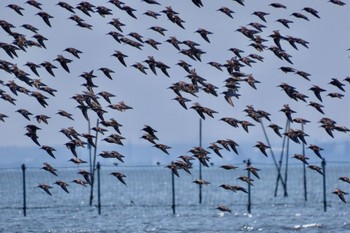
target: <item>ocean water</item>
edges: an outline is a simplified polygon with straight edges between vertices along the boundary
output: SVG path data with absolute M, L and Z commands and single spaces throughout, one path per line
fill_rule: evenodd
M 257 165 L 261 170 L 259 174 L 261 179 L 254 178 L 254 185 L 251 189 L 251 214 L 247 210 L 248 194 L 221 189 L 219 185 L 224 183 L 245 186 L 237 177 L 246 173 L 242 168 L 234 171 L 226 171 L 217 167 L 204 168 L 202 173 L 204 179 L 211 183 L 207 186 L 202 186 L 202 204 L 199 203 L 199 187 L 191 182 L 198 177 L 198 169 L 192 169 L 192 176 L 180 170 L 180 177 L 175 177 L 174 181 L 175 201 L 175 215 L 172 208 L 172 182 L 170 170 L 161 166 L 155 167 L 120 167 L 102 166 L 100 173 L 101 200 L 101 215 L 98 214 L 98 207 L 97 186 L 95 184 L 93 206 L 89 205 L 90 187 L 86 188 L 69 182 L 76 178 L 83 178 L 76 174 L 79 168 L 64 168 L 58 169 L 59 178 L 69 183 L 69 194 L 65 193 L 59 186 L 51 184 L 58 178 L 38 168 L 27 168 L 26 173 L 26 186 L 27 216 L 23 217 L 23 208 L 22 174 L 20 169 L 6 169 L 0 170 L 0 232 L 270 232 L 350 232 L 349 207 L 347 203 L 342 203 L 336 195 L 332 194 L 333 189 L 338 188 L 348 191 L 348 185 L 337 180 L 339 176 L 349 174 L 349 165 L 331 164 L 327 166 L 326 187 L 327 211 L 324 213 L 323 196 L 323 177 L 312 170 L 307 169 L 306 174 L 308 195 L 308 201 L 304 199 L 302 167 L 291 165 L 288 171 L 288 194 L 286 198 L 280 183 L 276 198 L 274 194 L 276 185 L 276 169 L 270 165 Z M 120 171 L 126 175 L 125 181 L 127 185 L 122 184 L 109 174 L 114 171 Z M 36 187 L 40 183 L 46 183 L 52 186 L 52 196 L 47 195 L 44 191 Z M 225 205 L 231 209 L 233 213 L 221 212 L 215 208 L 220 204 Z

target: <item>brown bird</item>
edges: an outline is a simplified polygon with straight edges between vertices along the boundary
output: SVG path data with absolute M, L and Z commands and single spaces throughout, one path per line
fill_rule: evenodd
M 54 148 L 49 146 L 44 145 L 39 149 L 42 149 L 46 151 L 49 155 L 55 159 L 55 157 L 53 153 L 53 151 L 56 151 Z
M 346 203 L 346 201 L 344 195 L 345 195 L 349 194 L 339 189 L 334 189 L 336 190 L 332 192 L 332 193 L 337 195 L 340 199 L 342 202 Z
M 58 55 L 56 59 L 54 59 L 54 60 L 59 62 L 63 69 L 69 73 L 70 73 L 70 72 L 69 68 L 67 64 L 72 62 L 72 60 L 68 59 L 61 55 Z
M 293 16 L 297 18 L 303 19 L 309 21 L 309 20 L 304 14 L 297 12 L 295 12 L 290 15 Z
M 250 165 L 247 165 L 245 169 L 246 170 L 247 170 L 253 174 L 256 178 L 260 179 L 259 175 L 258 175 L 257 171 L 259 171 L 261 170 Z
M 156 19 L 158 19 L 158 16 L 160 16 L 160 14 L 150 10 L 148 10 L 144 13 L 142 13 L 148 16 L 152 17 Z
M 87 162 L 83 160 L 76 157 L 73 158 L 68 161 L 70 161 L 78 165 L 82 163 L 87 163 Z
M 276 22 L 278 22 L 285 26 L 285 27 L 290 28 L 289 25 L 291 23 L 293 23 L 293 21 L 286 19 L 282 19 L 284 18 L 276 20 Z
M 85 181 L 80 179 L 75 179 L 71 182 L 84 186 L 85 187 L 87 187 L 86 183 L 87 184 L 89 184 Z
M 178 167 L 176 163 L 172 162 L 170 162 L 172 163 L 166 166 L 166 167 L 170 169 L 174 175 L 177 175 L 175 176 L 180 177 L 177 168 L 178 170 Z
M 304 164 L 309 165 L 309 163 L 307 161 L 309 158 L 303 155 L 299 154 L 294 154 L 293 158 L 295 158 L 303 162 Z
M 72 116 L 74 116 L 72 114 L 67 112 L 63 110 L 57 110 L 59 111 L 55 114 L 58 114 L 69 119 L 74 120 Z
M 207 185 L 211 183 L 202 179 L 197 179 L 192 182 L 195 183 L 199 185 Z
M 67 186 L 69 186 L 67 183 L 61 180 L 56 180 L 54 184 L 59 185 L 65 192 L 69 193 L 68 188 L 67 190 Z
M 217 10 L 218 11 L 219 11 L 225 14 L 231 18 L 233 19 L 233 18 L 232 14 L 235 13 L 235 12 L 230 9 L 226 7 L 222 7 Z
M 19 113 L 23 116 L 23 117 L 30 121 L 31 120 L 29 116 L 34 114 L 32 114 L 32 113 L 25 109 L 19 109 L 15 111 Z
M 305 7 L 301 10 L 303 10 L 309 13 L 318 18 L 320 18 L 318 14 L 319 12 L 316 10 L 310 7 Z
M 340 180 L 346 183 L 349 183 L 350 185 L 350 178 L 345 176 L 341 176 L 341 178 L 340 176 L 338 180 Z
M 46 12 L 42 11 L 40 12 L 39 12 L 35 15 L 39 15 L 48 26 L 51 27 L 50 19 L 53 18 L 55 18 Z
M 48 73 L 50 73 L 54 78 L 55 76 L 55 75 L 53 71 L 53 69 L 57 69 L 57 67 L 53 65 L 49 62 L 47 61 L 45 61 L 40 64 L 40 65 L 46 69 Z
M 322 175 L 324 175 L 323 170 L 322 172 L 322 168 L 316 165 L 309 165 L 308 168 L 312 169 L 310 170 L 315 170 L 317 172 Z
M 213 33 L 205 29 L 201 28 L 200 28 L 194 32 L 200 34 L 203 39 L 209 43 L 210 43 L 210 41 L 208 37 L 208 35 L 214 34 Z
M 322 98 L 320 94 L 321 92 L 325 92 L 327 90 L 320 88 L 322 87 L 320 87 L 316 85 L 312 85 L 314 86 L 309 89 L 309 90 L 313 91 L 316 97 L 322 102 Z
M 164 31 L 165 32 L 168 30 L 164 28 L 159 26 L 153 26 L 148 29 L 150 29 L 156 32 L 157 32 L 162 35 L 165 36 L 165 35 Z
M 246 176 L 239 176 L 237 179 L 241 180 L 245 182 L 249 185 L 254 186 L 252 182 L 254 181 L 254 180 Z
M 119 181 L 125 185 L 126 185 L 125 180 L 124 182 L 124 178 L 127 176 L 119 172 L 113 172 L 109 174 L 112 175 L 116 177 Z
M 114 56 L 121 62 L 119 63 L 122 63 L 126 68 L 127 66 L 124 59 L 125 57 L 129 57 L 128 56 L 119 51 L 115 51 L 115 53 L 111 55 Z
M 50 165 L 49 163 L 45 162 L 44 161 L 44 165 L 41 169 L 45 170 L 56 176 L 58 176 L 56 172 L 57 170 Z
M 280 137 L 282 137 L 281 133 L 278 131 L 283 128 L 281 127 L 276 124 L 271 124 L 267 126 L 271 128 L 272 128 L 276 134 Z
M 49 189 L 53 188 L 52 187 L 46 184 L 42 183 L 37 186 L 38 187 L 42 189 L 48 194 L 51 196 L 52 196 L 52 195 L 49 190 Z
M 331 82 L 328 83 L 330 84 L 337 87 L 344 92 L 345 92 L 345 89 L 342 87 L 346 85 L 342 83 L 338 80 L 339 79 L 334 78 L 333 77 Z
M 308 106 L 312 106 L 313 107 L 321 113 L 324 114 L 323 109 L 322 111 L 322 107 L 324 107 L 324 106 L 318 103 L 311 101 L 310 101 L 308 105 Z
M 232 210 L 231 209 L 227 207 L 222 205 L 219 205 L 215 208 L 223 212 L 228 212 L 232 214 Z
M 225 164 L 226 165 L 221 165 L 220 168 L 222 168 L 226 170 L 233 170 L 238 168 L 238 167 L 233 165 Z
M 74 7 L 69 4 L 65 2 L 59 1 L 61 2 L 56 3 L 58 4 L 55 4 L 69 11 L 74 14 L 75 13 L 74 8 Z
M 255 147 L 259 148 L 260 151 L 267 157 L 268 157 L 266 150 L 267 148 L 271 148 L 270 147 L 266 145 L 262 142 L 258 141 L 256 145 L 252 146 Z
M 255 15 L 259 17 L 262 21 L 266 22 L 265 16 L 269 15 L 269 13 L 264 12 L 260 11 L 256 11 L 251 14 L 254 15 Z
M 285 9 L 288 8 L 284 5 L 280 3 L 272 3 L 268 5 L 271 6 L 275 8 L 281 8 Z
M 72 55 L 80 59 L 80 58 L 79 54 L 84 53 L 79 50 L 71 47 L 69 47 L 64 50 L 65 51 L 71 53 Z
M 220 150 L 223 148 L 219 147 L 216 143 L 210 143 L 210 146 L 208 148 L 213 150 L 218 156 L 222 158 L 222 156 L 220 152 Z
M 164 144 L 157 144 L 157 143 L 153 146 L 161 150 L 165 153 L 169 155 L 169 152 L 167 150 L 172 148 Z
M 23 13 L 21 11 L 25 9 L 15 4 L 10 4 L 6 6 L 13 10 L 20 15 L 23 16 Z
M 81 169 L 80 169 L 78 173 L 79 174 L 83 176 L 87 183 L 91 185 L 92 184 L 91 182 L 91 178 L 90 180 L 91 173 L 88 172 L 88 171 Z

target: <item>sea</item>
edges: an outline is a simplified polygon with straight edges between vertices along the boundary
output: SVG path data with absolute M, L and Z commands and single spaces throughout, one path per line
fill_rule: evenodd
M 250 194 L 239 191 L 235 192 L 221 188 L 221 184 L 239 185 L 248 190 L 248 184 L 236 178 L 249 175 L 243 164 L 234 170 L 225 170 L 217 166 L 191 169 L 191 175 L 179 169 L 179 177 L 172 174 L 171 170 L 163 166 L 101 166 L 100 171 L 96 170 L 92 195 L 92 201 L 90 206 L 91 186 L 84 187 L 70 181 L 84 178 L 76 173 L 81 169 L 89 170 L 89 167 L 81 167 L 57 168 L 57 177 L 39 168 L 25 168 L 25 185 L 23 181 L 23 172 L 20 168 L 0 169 L 0 232 L 131 232 L 201 232 L 266 232 L 270 233 L 297 232 L 337 232 L 350 232 L 349 203 L 343 203 L 333 192 L 337 188 L 349 192 L 350 184 L 337 180 L 341 176 L 350 175 L 350 164 L 327 164 L 324 177 L 315 171 L 296 164 L 280 169 L 280 176 L 275 165 L 254 164 L 258 169 L 259 179 L 250 173 L 253 184 L 250 188 Z M 64 192 L 58 185 L 52 184 L 59 179 L 69 183 L 68 189 L 69 193 Z M 125 175 L 126 186 L 109 173 L 117 171 Z M 51 186 L 51 196 L 37 186 L 40 182 Z M 200 177 L 211 184 L 200 186 L 192 182 Z M 218 205 L 223 205 L 231 209 L 231 213 L 218 210 Z M 24 198 L 26 208 L 24 217 Z M 350 198 L 346 194 L 344 199 Z

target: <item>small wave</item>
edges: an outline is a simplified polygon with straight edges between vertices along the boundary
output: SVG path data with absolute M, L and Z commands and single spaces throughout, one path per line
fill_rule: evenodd
M 311 224 L 296 225 L 295 224 L 294 229 L 299 230 L 299 229 L 310 228 L 315 228 L 322 227 L 322 224 L 318 223 L 309 223 Z

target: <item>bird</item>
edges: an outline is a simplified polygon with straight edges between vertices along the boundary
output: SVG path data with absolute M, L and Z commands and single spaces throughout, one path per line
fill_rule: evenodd
M 258 171 L 260 171 L 260 169 L 256 168 L 249 164 L 248 163 L 245 169 L 246 170 L 252 173 L 256 178 L 260 179 L 260 176 L 258 175 Z
M 207 181 L 202 179 L 196 179 L 192 182 L 197 184 L 200 185 L 207 185 L 211 183 Z
M 16 110 L 16 112 L 20 113 L 23 117 L 30 121 L 31 120 L 29 116 L 34 115 L 32 113 L 25 109 L 21 108 L 21 109 Z
M 70 185 L 65 182 L 61 180 L 56 180 L 54 184 L 59 185 L 66 193 L 70 193 L 69 192 L 67 188 L 67 186 L 68 186 Z
M 311 14 L 317 18 L 319 18 L 321 17 L 317 14 L 320 13 L 316 10 L 310 7 L 305 7 L 301 10 L 303 10 Z
M 81 169 L 79 169 L 78 174 L 82 175 L 87 183 L 91 185 L 92 184 L 91 181 L 90 176 L 91 178 L 91 173 L 85 170 Z
M 58 55 L 56 59 L 54 59 L 54 60 L 59 62 L 63 69 L 69 73 L 70 73 L 70 72 L 69 68 L 67 64 L 72 62 L 72 60 L 68 59 L 61 55 Z
M 346 195 L 349 193 L 342 191 L 344 190 L 339 189 L 335 189 L 332 193 L 332 194 L 336 194 L 343 203 L 347 203 L 346 202 L 344 195 Z
M 119 181 L 125 185 L 126 185 L 126 181 L 125 183 L 124 178 L 127 176 L 119 172 L 113 172 L 109 174 L 112 175 L 116 177 Z
M 78 55 L 84 53 L 82 52 L 81 51 L 77 49 L 72 47 L 69 47 L 63 50 L 72 54 L 72 55 L 79 59 L 80 59 L 80 55 Z
M 79 179 L 75 179 L 71 182 L 84 186 L 84 187 L 88 187 L 87 186 L 88 183 L 86 181 Z
M 45 170 L 56 176 L 58 176 L 56 172 L 57 170 L 50 165 L 49 163 L 45 162 L 44 161 L 44 165 L 41 169 Z
M 295 158 L 303 162 L 304 164 L 309 165 L 309 163 L 307 161 L 309 158 L 303 155 L 299 154 L 294 154 L 293 158 Z
M 172 172 L 172 173 L 178 177 L 180 177 L 177 168 L 178 170 L 178 167 L 176 163 L 172 162 L 170 164 L 165 167 L 169 168 Z
M 266 150 L 267 148 L 271 148 L 263 143 L 264 142 L 258 141 L 256 145 L 252 146 L 255 147 L 257 147 L 267 158 L 268 156 Z
M 270 13 L 268 13 L 260 11 L 256 11 L 251 14 L 254 15 L 255 15 L 259 17 L 262 21 L 266 22 L 265 16 L 270 15 Z
M 127 66 L 124 59 L 125 57 L 129 57 L 128 56 L 119 51 L 116 50 L 114 54 L 111 55 L 115 57 L 120 61 L 120 63 L 126 67 L 127 67 Z
M 233 170 L 238 168 L 238 166 L 227 164 L 223 165 L 221 165 L 220 168 L 222 168 L 226 170 Z
M 222 205 L 219 205 L 215 208 L 223 212 L 228 212 L 232 214 L 232 210 L 231 209 L 227 207 Z
M 72 158 L 68 161 L 70 161 L 78 165 L 82 163 L 87 163 L 87 162 L 83 160 L 76 157 Z
M 213 33 L 205 29 L 201 28 L 200 28 L 195 31 L 195 32 L 201 35 L 202 38 L 209 43 L 210 43 L 210 41 L 208 37 L 208 35 L 213 34 Z
M 318 99 L 322 102 L 322 100 L 321 93 L 326 91 L 326 90 L 316 85 L 313 85 L 309 90 L 313 91 L 315 95 L 317 98 Z
M 320 153 L 320 151 L 324 150 L 324 149 L 319 147 L 319 146 L 312 144 L 310 144 L 307 148 L 312 150 L 320 159 L 324 159 L 323 158 Z
M 72 114 L 67 112 L 64 110 L 57 110 L 59 111 L 55 114 L 58 114 L 71 120 L 74 120 L 72 116 L 74 116 Z
M 53 153 L 53 151 L 56 151 L 53 147 L 45 145 L 42 145 L 40 149 L 41 149 L 47 152 L 51 157 L 55 159 L 56 158 Z
M 23 16 L 23 15 L 22 11 L 25 9 L 15 4 L 10 4 L 6 6 L 13 10 L 20 15 Z
M 41 11 L 36 14 L 36 15 L 40 16 L 46 24 L 50 27 L 51 27 L 50 19 L 55 18 L 46 12 L 42 11 Z
M 253 186 L 254 186 L 252 182 L 254 181 L 254 180 L 246 176 L 239 176 L 237 179 L 241 180 L 247 183 L 248 185 Z
M 319 174 L 324 175 L 324 174 L 321 167 L 320 167 L 316 165 L 310 165 L 306 167 L 310 168 L 308 169 L 314 170 L 319 173 Z
M 225 14 L 229 17 L 233 19 L 232 13 L 233 14 L 234 13 L 236 13 L 227 7 L 222 7 L 217 10 L 218 11 L 219 11 Z
M 171 147 L 164 144 L 157 143 L 153 145 L 155 146 L 154 147 L 158 148 L 159 149 L 165 153 L 169 155 L 168 149 L 171 149 Z
M 52 187 L 46 184 L 42 183 L 37 186 L 38 187 L 44 190 L 48 195 L 52 196 L 52 195 L 49 189 L 53 188 Z
M 344 92 L 345 92 L 345 89 L 342 87 L 346 85 L 342 83 L 338 80 L 339 79 L 334 78 L 333 77 L 331 82 L 328 83 L 330 84 L 337 87 Z
M 350 185 L 350 178 L 345 176 L 342 176 L 337 179 L 340 180 L 346 183 L 349 183 Z

